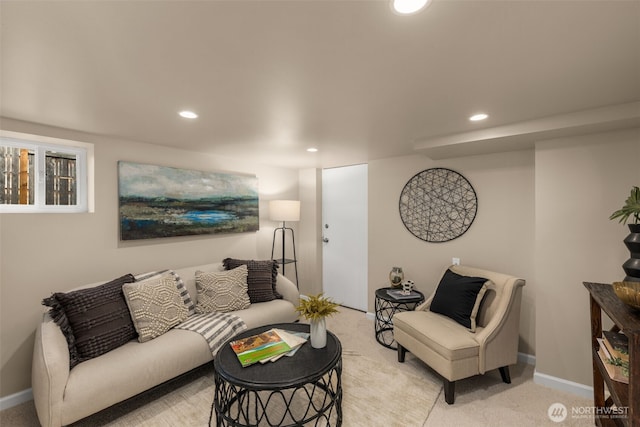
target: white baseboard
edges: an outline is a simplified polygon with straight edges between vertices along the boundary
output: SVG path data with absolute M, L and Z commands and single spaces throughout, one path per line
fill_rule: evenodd
M 536 357 L 533 355 L 528 354 L 519 352 L 518 355 L 518 362 L 524 363 L 526 364 L 535 366 L 536 362 Z
M 534 371 L 534 383 L 555 389 L 581 396 L 587 398 L 593 398 L 593 387 L 556 377 L 541 373 L 537 371 Z
M 13 407 L 33 399 L 32 389 L 28 389 L 17 393 L 7 396 L 0 398 L 0 411 Z
M 366 312 L 365 315 L 366 318 L 370 320 L 374 320 L 375 318 L 375 314 L 370 312 Z

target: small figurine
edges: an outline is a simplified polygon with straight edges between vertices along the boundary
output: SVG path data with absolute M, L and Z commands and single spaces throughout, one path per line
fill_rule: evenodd
M 414 283 L 412 280 L 408 280 L 402 283 L 403 294 L 408 295 L 412 292 L 411 291 L 414 287 Z

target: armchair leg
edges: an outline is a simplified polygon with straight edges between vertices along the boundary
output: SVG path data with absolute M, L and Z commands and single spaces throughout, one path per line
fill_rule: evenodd
M 509 368 L 508 366 L 503 366 L 505 367 L 500 367 L 499 369 L 503 382 L 509 384 L 511 383 Z
M 398 362 L 403 363 L 405 360 L 406 349 L 399 344 L 397 344 L 397 354 Z
M 450 381 L 446 379 L 444 379 L 444 387 L 445 399 L 446 403 L 450 405 L 454 403 L 455 397 L 455 381 Z

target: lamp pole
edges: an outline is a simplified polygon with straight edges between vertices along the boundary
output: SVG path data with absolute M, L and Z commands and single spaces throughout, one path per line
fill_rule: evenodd
M 285 275 L 285 263 L 286 265 L 285 258 L 285 232 L 286 228 L 285 225 L 285 221 L 283 221 L 282 224 L 282 274 Z

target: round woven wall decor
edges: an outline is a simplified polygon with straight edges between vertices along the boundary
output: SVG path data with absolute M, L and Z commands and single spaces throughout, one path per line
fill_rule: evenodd
M 415 236 L 422 240 L 429 242 L 444 242 L 452 240 L 460 236 L 466 232 L 474 221 L 477 211 L 477 197 L 473 188 L 467 179 L 455 171 L 443 168 L 431 168 L 414 175 L 407 183 L 400 194 L 399 209 L 401 218 L 406 228 Z

